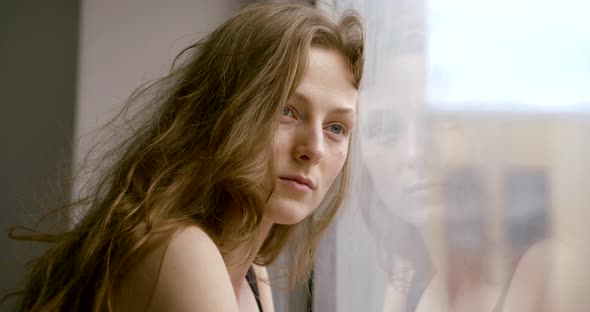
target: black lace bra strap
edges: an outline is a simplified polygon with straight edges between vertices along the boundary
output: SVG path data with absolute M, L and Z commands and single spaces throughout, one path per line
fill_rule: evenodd
M 262 305 L 260 300 L 259 291 L 255 274 L 252 267 L 251 266 L 247 273 L 246 278 L 249 285 L 252 290 L 260 312 L 263 312 Z

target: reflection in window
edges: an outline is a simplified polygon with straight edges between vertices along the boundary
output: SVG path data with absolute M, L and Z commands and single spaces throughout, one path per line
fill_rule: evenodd
M 452 250 L 479 250 L 485 248 L 485 234 L 484 213 L 486 210 L 486 198 L 482 178 L 478 171 L 473 168 L 467 167 L 453 170 L 447 175 L 444 187 L 446 230 L 449 248 Z
M 505 222 L 507 229 L 507 238 L 512 247 L 517 249 L 529 247 L 535 242 L 546 237 L 546 230 L 548 222 L 548 191 L 547 180 L 544 172 L 540 170 L 530 169 L 513 169 L 507 174 L 505 182 Z

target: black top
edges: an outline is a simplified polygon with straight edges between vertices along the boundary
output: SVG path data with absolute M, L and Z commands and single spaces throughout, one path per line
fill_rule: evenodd
M 262 305 L 259 296 L 259 290 L 257 285 L 256 276 L 254 272 L 252 267 L 251 266 L 247 273 L 246 277 L 247 281 L 251 288 L 258 306 L 260 312 L 263 312 Z

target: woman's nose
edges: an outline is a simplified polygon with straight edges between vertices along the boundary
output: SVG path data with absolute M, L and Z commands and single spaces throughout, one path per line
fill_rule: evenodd
M 294 151 L 294 156 L 298 161 L 307 162 L 314 164 L 319 162 L 325 156 L 325 146 L 323 130 L 321 125 L 313 125 L 309 124 L 307 125 L 302 125 L 296 135 L 296 145 Z
M 427 142 L 425 140 L 424 131 L 424 127 L 418 122 L 412 122 L 409 126 L 406 135 L 406 149 L 407 147 L 406 162 L 407 166 L 414 169 L 418 169 L 422 170 L 426 165 L 426 155 L 425 151 Z

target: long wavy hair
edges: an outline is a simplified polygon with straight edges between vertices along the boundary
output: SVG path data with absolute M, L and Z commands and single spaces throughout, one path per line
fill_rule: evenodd
M 296 225 L 274 225 L 259 251 L 254 248 L 258 228 L 267 200 L 274 189 L 272 143 L 282 108 L 305 74 L 310 47 L 334 49 L 346 58 L 358 89 L 363 68 L 364 30 L 358 14 L 349 11 L 337 21 L 315 8 L 306 5 L 279 3 L 257 3 L 242 10 L 205 38 L 184 50 L 176 59 L 169 75 L 141 87 L 132 94 L 124 108 L 140 107 L 133 122 L 138 126 L 103 159 L 109 165 L 94 174 L 100 177 L 90 193 L 66 207 L 81 207 L 86 212 L 73 229 L 54 234 L 34 232 L 29 235 L 12 234 L 13 238 L 49 242 L 50 246 L 45 254 L 33 262 L 26 287 L 22 293 L 21 311 L 113 311 L 112 301 L 124 276 L 154 249 L 168 243 L 177 232 L 194 224 L 208 233 L 223 255 L 240 244 L 252 244 L 256 264 L 269 265 L 275 260 L 289 238 L 298 232 L 296 266 L 290 275 L 293 286 L 309 276 L 319 238 L 334 217 L 349 189 L 350 168 L 348 160 L 315 214 Z

